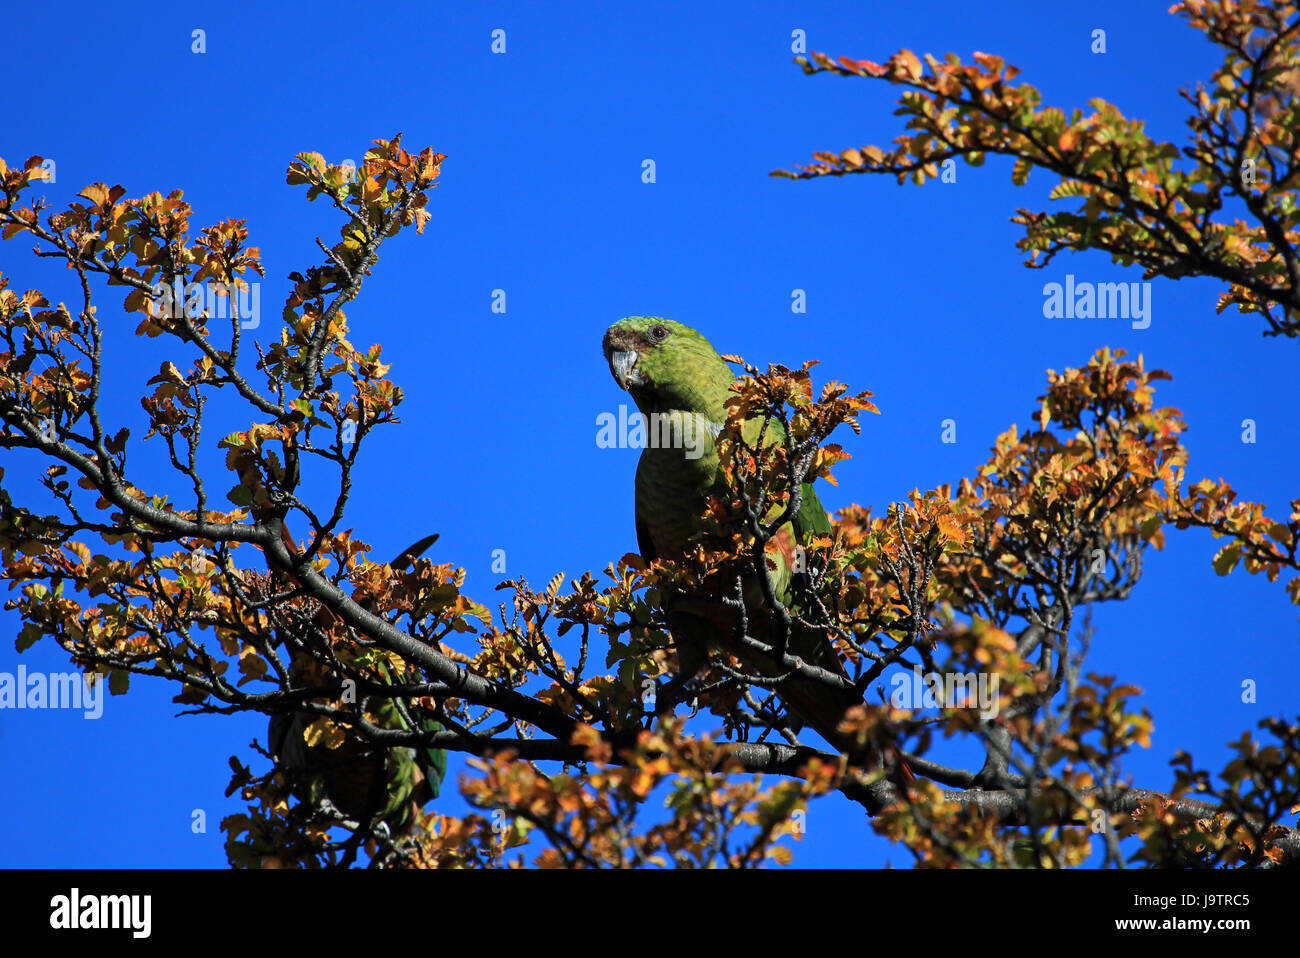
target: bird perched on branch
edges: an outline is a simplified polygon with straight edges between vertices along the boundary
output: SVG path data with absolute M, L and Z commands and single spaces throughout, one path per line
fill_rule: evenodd
M 635 519 L 639 550 L 645 561 L 679 559 L 704 526 L 708 497 L 731 498 L 715 442 L 725 423 L 733 371 L 703 335 L 680 323 L 656 317 L 633 316 L 614 323 L 604 334 L 603 350 L 615 382 L 629 393 L 658 436 L 680 436 L 680 442 L 648 442 L 641 454 L 635 478 Z M 794 623 L 785 651 L 824 671 L 824 675 L 793 674 L 773 656 L 735 641 L 740 609 L 719 596 L 678 592 L 665 600 L 665 611 L 676 648 L 681 680 L 692 678 L 704 665 L 712 648 L 736 655 L 749 669 L 770 678 L 784 677 L 775 687 L 790 710 L 840 750 L 851 753 L 858 747 L 837 729 L 847 709 L 862 702 L 825 631 Z M 768 574 L 774 596 L 795 614 L 804 611 L 796 582 L 802 546 L 814 535 L 831 533 L 831 524 L 810 482 L 801 484 L 801 509 L 774 535 Z M 775 650 L 785 638 L 785 626 L 758 581 L 744 583 L 745 633 Z M 745 442 L 756 446 L 764 418 L 759 414 L 745 422 L 742 432 Z M 779 422 L 767 424 L 767 442 L 784 437 Z
M 401 746 L 387 747 L 368 741 L 352 731 L 340 730 L 342 741 L 331 741 L 309 731 L 316 716 L 308 711 L 272 715 L 268 731 L 270 750 L 287 774 L 300 799 L 313 807 L 328 803 L 348 818 L 363 824 L 382 823 L 396 834 L 411 824 L 414 813 L 438 796 L 447 766 L 447 752 L 440 748 Z M 362 702 L 380 728 L 403 731 L 441 731 L 444 727 L 435 719 L 401 699 L 374 694 Z M 298 687 L 314 687 L 321 684 L 337 684 L 338 679 L 309 659 L 295 659 L 290 678 Z M 439 537 L 434 533 L 411 546 L 389 564 L 396 570 L 404 569 Z M 286 529 L 283 538 L 292 555 L 299 551 Z M 393 684 L 388 668 L 381 662 L 377 668 L 384 681 Z M 312 618 L 304 615 L 304 626 Z
M 299 797 L 314 807 L 327 801 L 347 817 L 361 823 L 382 822 L 393 832 L 399 832 L 411 824 L 414 809 L 421 808 L 438 795 L 448 760 L 444 749 L 405 746 L 383 747 L 347 732 L 342 742 L 330 748 L 325 742 L 309 744 L 308 730 L 314 717 L 308 712 L 272 716 L 268 733 L 272 753 L 289 775 Z M 393 699 L 376 696 L 366 705 L 381 728 L 408 731 L 417 726 L 428 731 L 440 731 L 442 726 L 433 719 L 414 717 Z

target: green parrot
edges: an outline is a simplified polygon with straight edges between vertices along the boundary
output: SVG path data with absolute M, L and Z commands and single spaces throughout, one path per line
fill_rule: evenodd
M 648 441 L 640 456 L 635 479 L 635 520 L 639 551 L 646 561 L 683 555 L 692 536 L 702 529 L 708 496 L 722 493 L 726 499 L 727 485 L 714 442 L 724 422 L 734 372 L 702 334 L 680 323 L 657 317 L 632 316 L 617 321 L 604 334 L 603 351 L 615 381 L 631 395 L 658 442 Z M 680 683 L 693 677 L 705 663 L 711 648 L 735 654 L 749 669 L 773 678 L 790 672 L 771 656 L 739 645 L 734 641 L 739 611 L 716 595 L 678 594 L 665 597 L 665 610 L 677 653 Z M 841 752 L 854 753 L 859 747 L 836 729 L 847 709 L 864 702 L 860 693 L 851 687 L 836 688 L 812 677 L 796 675 L 779 683 L 776 689 L 795 719 L 794 728 L 807 723 Z M 800 511 L 774 535 L 776 568 L 768 571 L 774 594 L 794 615 L 803 612 L 795 579 L 800 574 L 796 551 L 814 535 L 831 533 L 831 524 L 811 483 L 803 483 Z M 846 681 L 851 681 L 826 633 L 794 622 L 787 652 Z M 748 635 L 774 648 L 784 635 L 784 626 L 764 597 L 760 581 L 742 583 Z M 898 781 L 912 781 L 911 772 L 891 745 L 883 761 L 873 748 L 867 763 L 897 770 Z M 758 415 L 743 425 L 746 441 L 756 444 L 763 419 Z M 768 436 L 781 435 L 780 425 L 768 423 Z M 679 442 L 663 442 L 663 437 L 679 437 Z
M 269 725 L 270 750 L 289 777 L 299 798 L 310 805 L 320 805 L 326 800 L 347 817 L 362 822 L 382 822 L 396 835 L 412 824 L 414 807 L 422 808 L 438 795 L 446 771 L 447 757 L 444 749 L 404 747 L 384 748 L 349 734 L 338 748 L 306 744 L 305 731 L 315 717 L 309 713 L 298 712 L 287 715 L 273 715 Z M 368 706 L 382 728 L 410 731 L 413 708 L 403 712 L 393 699 L 378 698 Z M 412 719 L 425 731 L 441 731 L 442 725 L 429 717 Z
M 288 775 L 299 799 L 313 806 L 327 801 L 346 816 L 359 822 L 382 822 L 394 835 L 410 827 L 416 811 L 438 796 L 448 766 L 445 749 L 408 747 L 383 748 L 349 733 L 337 748 L 307 744 L 305 732 L 316 716 L 305 712 L 272 715 L 268 731 L 270 750 Z M 443 730 L 442 724 L 403 701 L 377 696 L 366 705 L 382 728 L 409 731 L 416 726 L 431 733 Z M 439 537 L 435 533 L 406 549 L 390 564 L 396 569 L 404 569 Z M 311 666 L 296 663 L 290 672 L 295 685 L 307 684 Z M 385 681 L 392 682 L 386 666 L 381 663 L 379 669 Z

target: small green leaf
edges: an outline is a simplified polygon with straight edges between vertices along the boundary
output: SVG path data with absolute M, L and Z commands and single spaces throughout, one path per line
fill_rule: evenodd
M 109 674 L 109 690 L 111 695 L 121 695 L 127 692 L 130 678 L 129 673 L 123 670 L 112 670 Z
M 1226 546 L 1216 555 L 1213 561 L 1213 568 L 1218 575 L 1225 576 L 1230 573 L 1240 560 L 1241 550 L 1238 544 L 1234 543 Z
M 28 623 L 23 628 L 17 637 L 15 645 L 18 652 L 22 652 L 29 648 L 43 636 L 43 630 L 37 625 L 33 623 Z

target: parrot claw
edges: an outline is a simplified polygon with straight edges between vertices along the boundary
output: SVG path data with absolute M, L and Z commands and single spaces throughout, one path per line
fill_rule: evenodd
M 679 703 L 687 699 L 688 694 L 691 710 L 689 717 L 693 717 L 699 713 L 698 697 L 688 692 L 688 686 L 693 682 L 693 678 L 689 679 L 678 675 L 665 684 L 656 696 L 655 716 L 671 714 Z

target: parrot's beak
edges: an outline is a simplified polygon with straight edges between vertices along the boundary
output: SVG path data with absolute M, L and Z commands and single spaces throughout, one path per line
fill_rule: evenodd
M 609 363 L 612 375 L 621 388 L 627 391 L 634 385 L 644 384 L 644 378 L 640 371 L 634 367 L 639 355 L 635 350 L 613 350 L 609 356 Z

